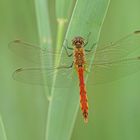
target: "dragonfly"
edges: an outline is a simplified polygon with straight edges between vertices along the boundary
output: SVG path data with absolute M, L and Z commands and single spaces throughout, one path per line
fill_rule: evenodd
M 13 78 L 16 80 L 24 83 L 51 86 L 53 85 L 56 88 L 70 88 L 74 84 L 79 84 L 80 100 L 80 104 L 84 120 L 87 124 L 88 120 L 88 101 L 87 94 L 86 85 L 92 86 L 96 84 L 100 84 L 110 82 L 138 71 L 140 68 L 140 56 L 129 57 L 129 54 L 135 51 L 140 48 L 140 30 L 136 30 L 122 37 L 116 41 L 108 44 L 109 45 L 103 45 L 96 47 L 95 46 L 99 44 L 94 43 L 88 50 L 87 47 L 89 40 L 89 36 L 86 41 L 83 37 L 79 36 L 74 37 L 71 44 L 72 47 L 66 46 L 65 45 L 62 52 L 57 52 L 51 48 L 41 48 L 37 45 L 32 44 L 21 40 L 14 40 L 9 43 L 9 47 L 13 52 L 22 57 L 30 62 L 36 65 L 20 68 L 13 72 Z M 47 83 L 44 82 L 44 78 L 47 79 Z M 85 80 L 88 74 L 87 82 Z M 55 78 L 55 85 L 54 82 L 54 76 Z M 72 71 L 74 67 L 75 71 Z M 43 59 L 43 65 L 42 62 L 42 57 Z M 91 62 L 93 58 L 93 63 Z M 58 58 L 60 59 L 58 62 Z M 90 66 L 90 68 L 87 67 Z M 119 71 L 119 73 L 116 72 Z

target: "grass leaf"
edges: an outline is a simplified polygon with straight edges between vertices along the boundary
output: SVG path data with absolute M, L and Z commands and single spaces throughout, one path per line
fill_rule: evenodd
M 0 139 L 3 140 L 7 140 L 7 137 L 5 129 L 4 124 L 2 120 L 2 117 L 0 115 Z
M 72 84 L 71 89 L 54 89 L 50 103 L 49 108 L 48 116 L 47 129 L 46 136 L 46 140 L 59 140 L 57 139 L 64 140 L 69 140 L 71 136 L 74 125 L 79 107 L 79 95 L 78 84 L 74 85 L 75 84 Z M 86 38 L 90 31 L 92 33 L 90 37 L 89 47 L 93 42 L 95 43 L 99 38 L 99 36 L 104 17 L 106 13 L 109 1 L 107 0 L 102 0 L 98 1 L 88 0 L 86 1 L 78 0 L 75 5 L 74 10 L 72 14 L 66 35 L 66 38 L 70 44 L 72 39 L 76 36 L 80 35 Z

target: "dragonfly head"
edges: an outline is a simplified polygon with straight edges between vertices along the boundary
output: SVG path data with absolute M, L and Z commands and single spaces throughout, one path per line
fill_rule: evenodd
M 72 45 L 76 47 L 77 48 L 81 48 L 84 44 L 84 38 L 83 38 L 79 36 L 77 37 L 75 37 L 72 41 Z

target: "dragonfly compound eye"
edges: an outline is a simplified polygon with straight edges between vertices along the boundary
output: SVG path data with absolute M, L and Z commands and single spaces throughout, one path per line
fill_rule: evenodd
M 82 37 L 78 36 L 79 37 L 75 37 L 72 41 L 72 45 L 75 46 L 80 46 L 84 44 L 84 39 Z

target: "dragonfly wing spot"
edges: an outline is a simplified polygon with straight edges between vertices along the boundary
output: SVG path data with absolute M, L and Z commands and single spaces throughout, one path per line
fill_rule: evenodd
M 14 72 L 19 72 L 23 70 L 23 68 L 19 68 Z
M 135 32 L 134 30 L 134 34 L 139 34 L 140 32 L 140 30 L 136 30 Z
M 15 43 L 21 43 L 21 40 L 17 39 L 17 40 L 12 41 Z

